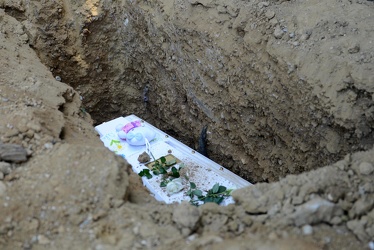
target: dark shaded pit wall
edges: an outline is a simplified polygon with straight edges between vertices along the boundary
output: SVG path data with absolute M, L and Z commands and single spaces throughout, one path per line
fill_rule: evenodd
M 277 180 L 290 173 L 298 173 L 334 162 L 349 152 L 370 148 L 373 144 L 373 74 L 373 52 L 368 44 L 363 43 L 369 34 L 370 27 L 362 25 L 360 30 L 356 29 L 355 23 L 344 23 L 344 16 L 331 17 L 328 13 L 316 13 L 312 4 L 308 10 L 309 16 L 299 9 L 298 1 L 277 2 L 205 0 L 173 1 L 164 0 L 136 1 L 102 1 L 47 0 L 43 1 L 19 1 L 18 5 L 1 1 L 7 12 L 23 23 L 29 37 L 29 42 L 52 72 L 77 90 L 83 98 L 84 106 L 98 124 L 122 115 L 136 114 L 195 149 L 199 134 L 204 125 L 208 125 L 208 153 L 210 158 L 252 182 Z M 368 10 L 364 6 L 360 15 L 366 15 Z M 328 38 L 318 35 L 328 32 Z M 348 38 L 354 37 L 354 45 Z M 347 11 L 346 15 L 355 15 Z

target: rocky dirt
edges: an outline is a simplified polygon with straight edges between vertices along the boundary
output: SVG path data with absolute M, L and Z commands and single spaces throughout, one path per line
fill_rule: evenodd
M 374 131 L 374 82 L 373 67 L 374 21 L 372 1 L 232 1 L 191 0 L 109 1 L 44 1 L 0 0 L 0 249 L 314 249 L 374 249 Z M 206 124 L 209 157 L 257 185 L 233 192 L 236 204 L 225 207 L 209 204 L 196 208 L 188 204 L 168 205 L 157 203 L 146 191 L 125 160 L 109 153 L 95 133 L 92 125 L 122 115 L 137 114 L 190 146 L 196 147 L 201 130 Z

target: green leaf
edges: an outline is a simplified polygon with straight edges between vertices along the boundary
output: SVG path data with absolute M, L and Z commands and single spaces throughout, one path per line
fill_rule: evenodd
M 159 175 L 160 173 L 160 171 L 158 170 L 154 170 L 152 171 L 154 175 Z
M 152 177 L 152 176 L 149 171 L 149 169 L 143 169 L 138 175 L 142 177 L 144 176 L 148 178 L 149 179 L 153 178 Z
M 212 202 L 214 202 L 214 198 L 212 197 L 208 197 L 210 196 L 200 199 L 205 203 Z
M 179 172 L 178 171 L 175 167 L 172 167 L 171 171 L 172 170 L 171 176 L 176 177 L 174 178 L 179 178 L 180 176 Z
M 194 195 L 192 191 L 190 190 L 188 191 L 187 192 L 187 196 L 188 196 L 192 199 Z
M 167 172 L 165 168 L 161 166 L 160 168 L 159 166 L 159 170 L 161 174 L 166 174 Z
M 218 183 L 217 183 L 213 186 L 212 191 L 213 195 L 214 194 L 218 193 L 219 189 L 219 187 L 220 187 Z
M 227 188 L 224 186 L 219 186 L 219 188 L 218 193 L 222 193 L 226 191 Z
M 211 197 L 210 196 L 200 199 L 205 203 L 203 204 L 208 203 L 214 203 L 219 204 L 225 199 L 222 197 Z
M 194 190 L 193 193 L 194 194 L 199 197 L 203 196 L 202 195 L 202 191 L 200 190 Z
M 214 201 L 216 204 L 220 204 L 224 199 L 224 197 L 216 197 L 218 198 L 214 198 Z
M 160 187 L 166 187 L 168 182 L 166 179 L 164 182 L 163 180 L 160 184 Z
M 225 195 L 230 196 L 234 189 L 229 189 L 225 191 Z
M 153 176 L 148 172 L 146 175 L 147 179 L 151 179 Z
M 165 163 L 166 162 L 166 158 L 165 157 L 161 157 L 161 159 L 160 157 L 161 163 Z
M 196 184 L 194 182 L 190 182 L 190 187 L 191 189 L 195 189 L 196 188 Z

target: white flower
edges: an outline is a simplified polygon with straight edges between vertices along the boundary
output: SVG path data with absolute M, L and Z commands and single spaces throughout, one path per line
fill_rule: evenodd
M 166 187 L 166 190 L 169 194 L 173 194 L 178 192 L 182 190 L 183 188 L 182 180 L 180 178 L 176 178 L 178 179 L 175 179 L 168 183 Z

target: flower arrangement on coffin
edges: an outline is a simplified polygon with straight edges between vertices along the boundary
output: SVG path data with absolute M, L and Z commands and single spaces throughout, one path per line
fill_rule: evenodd
M 140 120 L 135 120 L 137 121 L 130 122 L 125 125 L 119 123 L 116 127 L 116 131 L 119 138 L 123 140 L 126 140 L 129 145 L 137 146 L 141 146 L 146 145 L 147 141 L 149 142 L 153 140 L 155 137 L 155 132 L 151 129 L 143 125 Z

